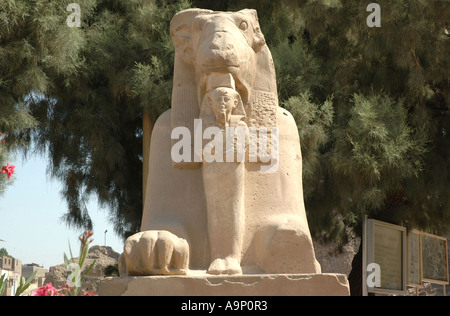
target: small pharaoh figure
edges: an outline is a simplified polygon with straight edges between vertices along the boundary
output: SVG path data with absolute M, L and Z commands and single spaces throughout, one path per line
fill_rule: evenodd
M 242 110 L 238 109 L 238 105 L 242 104 L 239 94 L 231 88 L 225 87 L 218 87 L 207 93 L 205 97 L 209 106 L 214 114 L 217 122 L 220 127 L 229 126 L 236 126 L 239 124 L 245 124 L 242 120 L 245 116 L 244 114 L 236 115 L 236 113 L 242 113 Z
M 234 87 L 234 82 L 232 76 L 228 74 L 213 74 L 209 76 L 213 78 L 208 80 L 208 90 L 204 97 L 199 117 L 203 120 L 205 128 L 212 127 L 216 127 L 220 129 L 214 130 L 214 141 L 210 142 L 203 147 L 203 157 L 208 156 L 208 153 L 212 155 L 212 159 L 206 159 L 206 162 L 211 162 L 215 157 L 217 161 L 236 162 L 243 162 L 246 157 L 248 146 L 248 127 L 244 120 L 246 116 L 241 97 Z M 219 153 L 219 147 L 224 149 Z
M 231 74 L 211 73 L 208 78 L 206 84 L 206 93 L 204 96 L 200 111 L 200 117 L 210 121 L 212 115 L 215 119 L 215 125 L 220 127 L 231 126 L 240 124 L 243 126 L 239 121 L 243 120 L 246 116 L 242 100 L 239 94 L 236 90 L 234 80 Z
M 200 116 L 206 124 L 206 127 L 215 127 L 215 137 L 223 138 L 219 141 L 211 141 L 203 148 L 203 153 L 209 152 L 216 160 L 211 160 L 204 156 L 202 171 L 207 201 L 208 233 L 210 241 L 211 263 L 208 269 L 209 274 L 241 274 L 242 270 L 240 265 L 244 227 L 244 162 L 247 125 L 244 121 L 245 113 L 239 93 L 235 90 L 233 78 L 228 74 L 216 74 L 212 73 L 207 84 L 207 92 L 203 100 Z M 217 151 L 225 145 L 225 150 L 217 154 Z M 227 141 L 226 137 L 231 137 L 232 141 Z M 238 142 L 244 142 L 242 146 L 238 146 Z M 237 159 L 235 154 L 242 157 Z

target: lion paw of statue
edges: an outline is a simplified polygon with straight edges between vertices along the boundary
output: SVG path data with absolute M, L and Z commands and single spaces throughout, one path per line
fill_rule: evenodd
M 187 241 L 167 231 L 159 230 L 151 230 L 138 233 L 128 238 L 125 243 L 124 250 L 119 259 L 119 271 L 121 276 L 126 275 L 133 276 L 156 275 L 184 275 L 187 273 L 189 261 L 189 247 Z

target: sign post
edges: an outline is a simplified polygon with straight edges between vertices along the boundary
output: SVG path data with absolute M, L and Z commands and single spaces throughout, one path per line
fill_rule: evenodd
M 434 235 L 413 229 L 406 233 L 407 228 L 371 219 L 366 216 L 363 223 L 363 276 L 362 280 L 363 296 L 367 296 L 369 293 L 380 294 L 397 294 L 402 295 L 406 293 L 406 286 L 415 287 L 417 296 L 419 287 L 425 282 L 442 285 L 445 294 L 445 285 L 449 284 L 448 249 L 447 238 Z
M 447 239 L 444 237 L 438 236 L 423 232 L 420 232 L 420 237 L 421 273 L 421 277 L 423 281 L 431 283 L 445 285 L 449 284 L 448 257 L 448 250 Z
M 414 229 L 409 231 L 407 236 L 408 244 L 407 251 L 408 255 L 407 260 L 408 258 L 408 272 L 407 270 L 408 280 L 407 285 L 410 287 L 414 287 L 415 289 L 416 297 L 418 294 L 418 288 L 422 285 L 421 270 L 421 265 L 420 242 L 420 232 Z
M 402 295 L 406 293 L 407 267 L 406 228 L 404 227 L 391 224 L 371 219 L 365 218 L 363 228 L 363 295 L 368 295 L 368 293 L 381 294 L 398 294 Z

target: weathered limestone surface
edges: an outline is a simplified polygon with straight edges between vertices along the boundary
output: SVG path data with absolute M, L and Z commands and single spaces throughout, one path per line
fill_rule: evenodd
M 140 233 L 127 239 L 119 265 L 122 276 L 185 274 L 189 269 L 204 270 L 211 274 L 274 273 L 320 273 L 321 269 L 316 259 L 304 207 L 302 180 L 302 161 L 297 126 L 291 114 L 278 106 L 275 71 L 271 55 L 260 29 L 256 11 L 247 9 L 236 12 L 216 12 L 199 9 L 190 9 L 175 14 L 170 28 L 175 47 L 175 59 L 172 108 L 160 116 L 153 128 L 149 158 L 147 190 Z M 245 153 L 245 161 L 211 161 L 204 154 L 200 161 L 195 162 L 196 145 L 192 144 L 192 161 L 174 162 L 172 149 L 174 144 L 170 134 L 177 128 L 185 126 L 194 140 L 196 131 L 192 122 L 196 119 L 202 120 L 204 127 L 216 127 L 220 135 L 226 135 L 228 127 L 257 130 L 257 134 L 251 134 L 244 141 L 257 143 L 256 156 L 252 160 L 250 151 Z M 266 142 L 268 156 L 264 156 L 262 140 Z M 214 155 L 218 149 L 214 150 L 209 151 L 209 155 Z M 206 145 L 200 152 L 205 154 Z
M 120 279 L 106 280 L 100 288 L 100 294 L 113 295 L 348 295 L 348 284 L 345 275 L 321 274 L 321 266 L 316 259 L 303 199 L 302 160 L 297 126 L 291 114 L 278 106 L 276 78 L 272 57 L 260 28 L 256 11 L 247 9 L 236 12 L 217 12 L 199 9 L 190 9 L 177 13 L 171 21 L 170 31 L 175 47 L 174 73 L 171 110 L 162 114 L 154 125 L 151 140 L 141 232 L 128 238 L 119 261 Z
M 344 274 L 285 274 L 239 275 L 227 276 L 209 275 L 204 273 L 200 275 L 171 276 L 124 277 L 104 280 L 99 284 L 99 295 L 104 296 L 216 296 L 349 296 L 348 280 Z

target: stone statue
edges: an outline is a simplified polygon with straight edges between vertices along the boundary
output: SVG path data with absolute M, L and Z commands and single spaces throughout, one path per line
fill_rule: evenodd
M 275 72 L 271 55 L 260 29 L 256 11 L 247 9 L 236 12 L 217 12 L 199 9 L 190 9 L 177 13 L 171 22 L 170 31 L 175 47 L 175 57 L 172 108 L 160 116 L 152 131 L 147 188 L 142 220 L 141 232 L 128 238 L 119 261 L 120 275 L 183 275 L 195 270 L 217 275 L 285 273 L 320 273 L 320 266 L 316 260 L 304 207 L 302 181 L 302 161 L 297 126 L 291 114 L 278 106 L 278 101 Z M 174 153 L 183 157 L 175 159 Z M 184 132 L 177 135 L 176 130 Z

